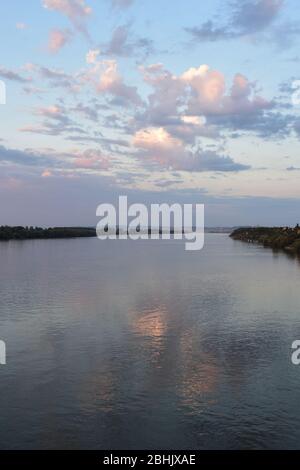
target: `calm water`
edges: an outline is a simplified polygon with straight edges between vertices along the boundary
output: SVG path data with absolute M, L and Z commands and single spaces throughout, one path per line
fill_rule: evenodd
M 13 242 L 0 244 L 0 338 L 7 343 L 7 366 L 0 366 L 0 449 L 100 449 L 179 448 L 183 449 L 300 448 L 300 367 L 290 364 L 291 343 L 300 337 L 300 265 L 283 254 L 275 255 L 267 249 L 232 241 L 227 235 L 206 235 L 205 249 L 200 252 L 185 252 L 182 241 L 101 241 L 89 239 Z

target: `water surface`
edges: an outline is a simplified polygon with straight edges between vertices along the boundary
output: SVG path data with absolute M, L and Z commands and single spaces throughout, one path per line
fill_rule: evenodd
M 0 449 L 176 449 L 300 448 L 300 368 L 291 364 L 291 343 L 300 337 L 300 266 L 297 261 L 258 246 L 235 242 L 226 235 L 208 233 L 202 252 L 186 252 L 182 241 L 100 241 L 96 239 L 46 240 L 0 243 L 0 338 L 7 343 L 7 366 L 0 366 Z

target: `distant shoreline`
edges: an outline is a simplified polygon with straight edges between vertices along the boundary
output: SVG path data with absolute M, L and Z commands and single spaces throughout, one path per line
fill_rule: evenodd
M 88 238 L 97 237 L 96 229 L 92 227 L 56 227 L 44 228 L 40 227 L 8 226 L 0 226 L 0 241 L 21 240 L 50 239 Z M 225 227 L 207 227 L 204 232 L 212 233 L 230 234 L 235 228 Z M 121 229 L 117 226 L 116 231 L 117 236 L 118 234 L 126 232 L 126 229 Z M 141 230 L 142 233 L 146 231 L 151 235 L 151 228 Z M 172 229 L 168 232 L 173 235 L 176 231 Z M 167 232 L 160 228 L 159 233 L 160 234 Z

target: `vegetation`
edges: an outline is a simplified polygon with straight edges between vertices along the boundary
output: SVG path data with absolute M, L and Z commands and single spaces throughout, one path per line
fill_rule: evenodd
M 66 238 L 85 237 L 92 237 L 96 236 L 96 232 L 95 228 L 67 227 L 62 227 L 46 228 L 46 229 L 39 227 L 27 227 L 17 226 L 13 227 L 7 226 L 0 226 L 0 241 L 13 240 L 40 239 Z
M 295 254 L 300 255 L 300 228 L 298 224 L 295 228 L 285 227 L 250 227 L 240 228 L 233 231 L 230 236 L 235 240 L 239 240 L 250 243 L 258 243 L 276 250 L 283 250 Z

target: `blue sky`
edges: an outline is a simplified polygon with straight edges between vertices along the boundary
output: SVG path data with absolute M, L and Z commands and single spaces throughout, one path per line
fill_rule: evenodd
M 127 194 L 132 200 L 148 203 L 152 201 L 204 202 L 207 207 L 207 225 L 265 224 L 293 224 L 297 222 L 300 193 L 300 121 L 297 94 L 299 74 L 300 4 L 297 0 L 213 0 L 209 2 L 168 0 L 12 0 L 1 5 L 0 79 L 5 83 L 7 94 L 6 105 L 0 105 L 0 224 L 94 224 L 96 206 L 103 201 L 113 201 L 120 194 Z

